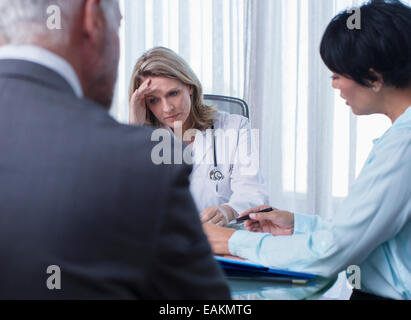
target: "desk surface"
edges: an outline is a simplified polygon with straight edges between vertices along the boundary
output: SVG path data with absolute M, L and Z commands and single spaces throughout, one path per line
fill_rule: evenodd
M 334 284 L 337 279 L 326 279 L 317 277 L 316 279 L 311 281 L 305 285 L 296 285 L 288 284 L 272 281 L 241 280 L 233 279 L 228 279 L 228 283 L 230 287 L 233 300 L 306 300 L 317 299 L 329 289 Z
M 272 281 L 250 280 L 246 280 L 228 279 L 228 283 L 230 287 L 232 298 L 235 300 L 292 300 L 317 299 L 327 291 L 336 282 L 337 278 L 329 279 L 318 277 L 316 279 L 311 281 L 305 285 L 295 285 Z M 245 229 L 243 225 L 234 225 L 230 227 L 236 230 L 243 230 Z

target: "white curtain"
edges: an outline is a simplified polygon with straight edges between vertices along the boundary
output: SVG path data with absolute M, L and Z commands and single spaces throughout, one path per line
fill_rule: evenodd
M 160 45 L 173 49 L 189 62 L 203 84 L 204 93 L 220 94 L 244 98 L 250 106 L 252 127 L 260 129 L 261 167 L 273 206 L 301 213 L 316 214 L 326 217 L 332 217 L 335 207 L 348 193 L 349 187 L 357 175 L 372 145 L 372 139 L 379 137 L 391 124 L 384 116 L 355 117 L 339 97 L 339 93 L 331 88 L 331 73 L 322 63 L 319 53 L 320 40 L 326 26 L 334 15 L 341 10 L 360 5 L 364 0 L 121 0 L 124 21 L 121 32 L 122 52 L 116 98 L 112 113 L 121 122 L 128 122 L 128 84 L 134 64 L 140 55 L 149 48 Z
M 296 212 L 316 214 L 326 217 L 332 217 L 336 207 L 348 193 L 349 187 L 357 175 L 372 145 L 371 140 L 381 135 L 390 125 L 390 121 L 382 116 L 376 116 L 358 120 L 339 96 L 339 92 L 331 88 L 331 72 L 324 66 L 319 54 L 319 47 L 322 35 L 327 25 L 335 14 L 345 9 L 359 5 L 365 1 L 337 0 L 290 0 L 260 1 L 250 0 L 251 31 L 247 40 L 249 44 L 246 60 L 251 61 L 249 80 L 246 90 L 246 98 L 253 107 L 253 124 L 261 129 L 261 165 L 273 205 Z
M 191 66 L 203 85 L 203 93 L 209 93 L 240 97 L 243 96 L 245 82 L 244 77 L 245 62 L 244 57 L 245 17 L 246 9 L 246 0 L 120 0 L 124 21 L 120 32 L 122 53 L 119 71 L 119 81 L 115 103 L 111 113 L 121 122 L 128 122 L 127 93 L 129 82 L 134 65 L 139 57 L 147 50 L 155 46 L 165 46 L 180 54 Z

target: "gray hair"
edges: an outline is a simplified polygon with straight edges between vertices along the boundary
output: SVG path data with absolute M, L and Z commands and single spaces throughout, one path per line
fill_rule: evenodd
M 52 44 L 64 45 L 68 44 L 70 32 L 74 23 L 74 18 L 82 6 L 84 2 L 83 0 L 0 0 L 0 33 L 5 42 L 11 44 L 29 44 L 33 43 L 40 37 L 47 35 L 47 41 Z M 61 30 L 57 29 L 50 29 L 48 25 L 48 20 L 53 12 L 52 8 L 58 8 L 61 14 Z M 103 0 L 102 4 L 107 20 L 111 21 L 108 15 L 111 8 L 110 4 L 117 2 L 113 0 Z

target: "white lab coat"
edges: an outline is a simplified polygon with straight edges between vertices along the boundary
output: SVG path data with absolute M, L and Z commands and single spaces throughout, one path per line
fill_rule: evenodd
M 239 214 L 252 207 L 268 203 L 268 197 L 259 168 L 259 156 L 258 143 L 253 143 L 249 122 L 247 118 L 218 111 L 214 125 L 216 141 L 216 152 L 218 168 L 224 175 L 224 179 L 218 182 L 210 180 L 210 172 L 214 167 L 212 138 L 211 129 L 197 133 L 192 147 L 193 155 L 193 169 L 190 179 L 190 189 L 199 213 L 209 207 L 227 204 Z

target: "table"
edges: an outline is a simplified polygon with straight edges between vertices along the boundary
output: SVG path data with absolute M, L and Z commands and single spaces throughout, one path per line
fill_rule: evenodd
M 317 299 L 333 286 L 338 277 L 329 279 L 318 277 L 316 279 L 311 281 L 305 285 L 300 285 L 286 284 L 273 281 L 243 280 L 231 279 L 227 279 L 232 295 L 232 299 L 237 300 L 312 300 Z
M 237 300 L 303 300 L 305 299 L 310 300 L 317 299 L 323 295 L 326 291 L 332 287 L 339 277 L 329 279 L 318 277 L 305 285 L 299 285 L 287 284 L 273 281 L 247 280 L 227 279 L 231 291 L 232 299 Z M 229 227 L 236 230 L 246 230 L 242 224 L 240 225 L 233 225 Z

